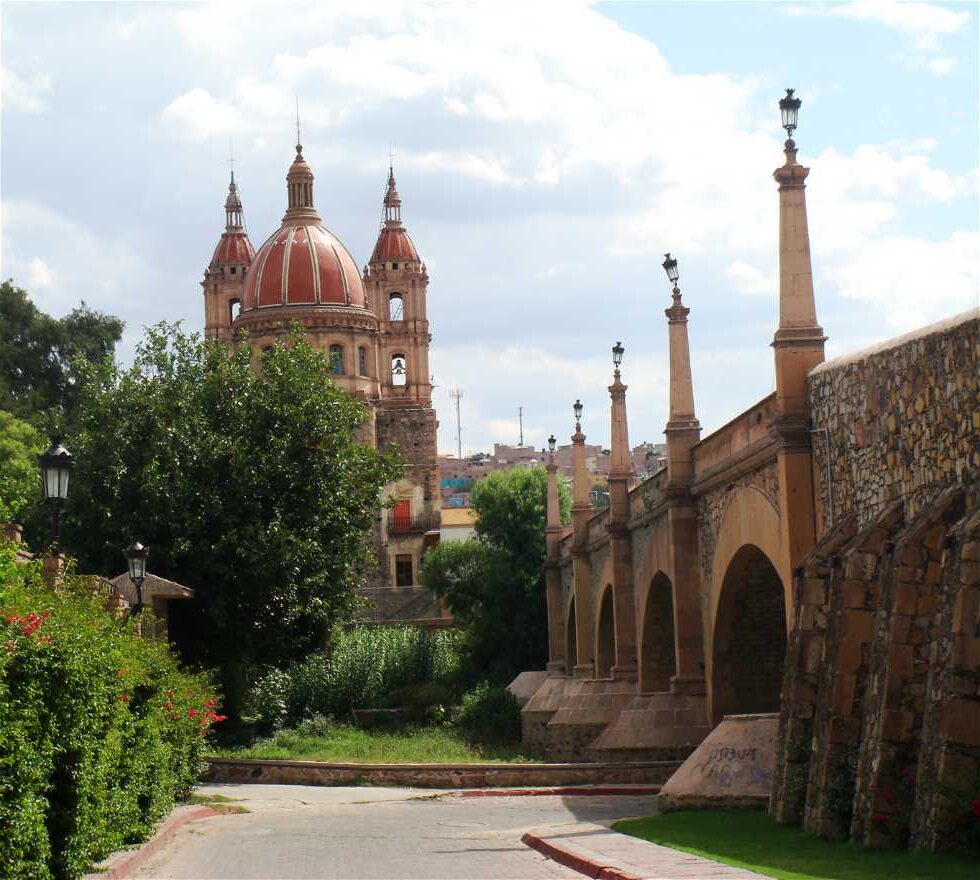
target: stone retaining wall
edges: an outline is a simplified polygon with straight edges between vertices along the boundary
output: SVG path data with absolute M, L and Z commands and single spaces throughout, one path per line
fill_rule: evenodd
M 334 786 L 368 784 L 382 786 L 433 788 L 461 788 L 589 785 L 642 784 L 663 784 L 679 766 L 679 762 L 597 763 L 563 764 L 467 764 L 445 765 L 419 764 L 349 764 L 293 761 L 211 759 L 202 778 L 206 782 L 229 783 L 291 784 Z

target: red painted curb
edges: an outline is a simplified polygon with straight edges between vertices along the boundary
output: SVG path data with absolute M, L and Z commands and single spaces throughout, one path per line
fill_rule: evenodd
M 565 849 L 531 832 L 526 832 L 521 839 L 522 843 L 537 851 L 548 858 L 594 880 L 645 880 L 640 875 L 636 875 L 611 866 L 604 865 L 598 862 Z
M 126 880 L 129 874 L 137 870 L 171 840 L 177 830 L 185 824 L 221 814 L 217 811 L 205 806 L 198 806 L 187 810 L 176 816 L 172 814 L 163 822 L 153 837 L 130 855 L 111 867 L 101 875 L 108 880 Z
M 546 796 L 615 796 L 638 795 L 654 795 L 660 792 L 662 786 L 624 786 L 564 787 L 507 789 L 471 789 L 458 792 L 458 797 Z

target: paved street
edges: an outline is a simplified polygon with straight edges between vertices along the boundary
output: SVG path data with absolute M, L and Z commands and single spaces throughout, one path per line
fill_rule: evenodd
M 548 860 L 519 842 L 523 831 L 536 826 L 581 821 L 596 822 L 651 813 L 652 796 L 574 797 L 435 797 L 431 790 L 250 785 L 207 785 L 199 791 L 239 799 L 249 813 L 219 816 L 182 827 L 172 841 L 132 877 L 164 880 L 274 878 L 297 880 L 304 878 L 431 880 L 462 880 L 466 878 L 582 878 L 579 874 Z

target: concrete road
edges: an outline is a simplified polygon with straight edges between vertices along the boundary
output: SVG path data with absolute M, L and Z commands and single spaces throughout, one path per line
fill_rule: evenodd
M 305 878 L 348 880 L 441 880 L 576 878 L 583 876 L 548 860 L 520 843 L 520 835 L 528 828 L 564 822 L 606 820 L 652 813 L 653 796 L 571 797 L 548 796 L 458 798 L 434 795 L 431 790 L 251 785 L 206 785 L 199 790 L 236 799 L 249 813 L 218 816 L 182 827 L 171 842 L 132 877 L 174 880 L 247 880 L 251 878 L 298 880 Z

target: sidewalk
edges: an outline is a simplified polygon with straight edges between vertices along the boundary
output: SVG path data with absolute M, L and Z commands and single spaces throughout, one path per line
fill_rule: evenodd
M 615 832 L 603 825 L 587 823 L 572 823 L 535 829 L 523 835 L 522 842 L 555 861 L 596 880 L 717 880 L 760 880 L 763 876 L 750 871 L 722 864 Z

